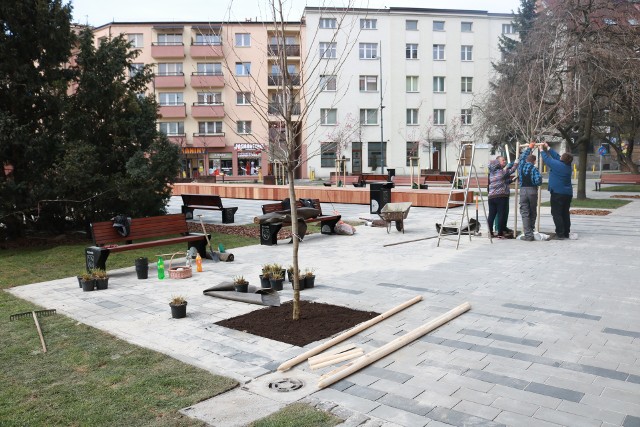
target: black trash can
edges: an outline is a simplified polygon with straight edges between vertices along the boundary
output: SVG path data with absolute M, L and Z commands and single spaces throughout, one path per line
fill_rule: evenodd
M 379 214 L 381 210 L 386 204 L 391 202 L 391 190 L 394 186 L 394 182 L 371 182 L 370 185 L 370 213 L 375 214 Z
M 388 180 L 389 182 L 393 182 L 394 181 L 393 177 L 395 177 L 396 173 L 396 172 L 395 168 L 387 168 L 388 174 Z

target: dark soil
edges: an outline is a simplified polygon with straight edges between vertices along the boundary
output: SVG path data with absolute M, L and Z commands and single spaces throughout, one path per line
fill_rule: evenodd
M 296 321 L 292 320 L 293 301 L 285 303 L 278 307 L 269 307 L 251 312 L 244 315 L 224 320 L 217 323 L 218 325 L 301 347 L 313 342 L 324 339 L 351 328 L 356 325 L 379 315 L 379 313 L 360 311 L 344 307 L 300 300 L 300 318 Z
M 607 210 L 602 210 L 582 209 L 572 209 L 571 211 L 570 209 L 570 214 L 577 215 L 583 215 L 600 216 L 604 216 L 610 214 L 611 212 Z
M 225 234 L 229 234 L 259 239 L 260 237 L 260 230 L 258 226 L 252 226 L 240 225 L 236 226 L 209 224 L 205 223 L 205 228 L 209 233 Z M 291 227 L 284 227 L 278 232 L 278 240 L 286 239 L 291 237 Z M 188 222 L 188 228 L 190 232 L 202 233 L 202 226 L 200 223 L 192 222 Z
M 609 197 L 612 198 L 625 198 L 636 199 L 640 199 L 640 195 L 613 195 Z

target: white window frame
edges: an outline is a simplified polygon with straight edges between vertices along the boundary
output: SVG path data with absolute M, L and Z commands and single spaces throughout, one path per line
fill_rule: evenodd
M 337 91 L 337 76 L 335 75 L 322 75 L 320 76 L 320 80 L 321 90 L 324 91 L 329 92 L 333 92 Z
M 336 29 L 337 27 L 337 19 L 335 18 L 320 18 L 319 21 L 319 28 L 324 29 Z
M 203 122 L 198 122 L 198 135 L 218 135 L 223 133 L 223 121 L 205 121 Z
M 471 45 L 461 45 L 461 61 L 472 61 L 473 59 L 473 46 Z
M 406 59 L 418 59 L 418 44 L 414 43 L 407 43 L 406 46 L 405 51 L 405 55 Z
M 195 40 L 194 45 L 206 46 L 217 45 L 221 45 L 222 43 L 221 39 L 221 35 L 213 33 L 197 33 Z
M 374 126 L 378 125 L 378 108 L 372 109 L 360 109 L 360 124 L 364 126 Z
M 129 33 L 131 34 L 127 34 L 127 39 L 129 43 L 130 43 L 132 48 L 139 49 L 143 48 L 144 46 L 144 35 L 141 33 Z
M 251 105 L 251 92 L 236 92 L 236 105 Z
M 159 130 L 167 136 L 184 135 L 184 122 L 159 122 Z
M 359 59 L 377 59 L 378 45 L 377 43 L 359 43 Z
M 444 32 L 445 30 L 445 21 L 433 21 L 433 31 L 440 32 Z
M 337 123 L 337 108 L 325 108 L 327 109 L 322 108 L 320 111 L 320 124 L 327 126 L 335 126 Z
M 446 92 L 446 88 L 445 84 L 446 80 L 444 76 L 434 76 L 433 79 L 433 92 L 436 93 L 442 93 Z
M 129 76 L 130 78 L 135 76 L 140 72 L 141 72 L 144 67 L 144 63 L 131 63 L 129 66 Z
M 236 76 L 250 76 L 251 74 L 251 62 L 236 62 L 235 65 L 235 70 Z
M 473 32 L 473 22 L 470 22 L 465 21 L 461 22 L 461 32 Z
M 445 60 L 445 50 L 446 46 L 443 44 L 434 44 L 433 47 L 433 60 L 436 61 Z
M 319 42 L 319 50 L 320 58 L 325 59 L 337 59 L 337 42 Z
M 158 76 L 168 76 L 183 75 L 183 63 L 158 63 Z
M 508 24 L 502 24 L 502 34 L 515 34 L 515 30 L 513 22 Z
M 329 141 L 325 142 L 320 142 L 320 150 L 321 168 L 335 168 L 336 162 L 337 142 L 333 141 Z
M 222 92 L 197 92 L 197 105 L 222 105 Z
M 406 76 L 406 92 L 409 93 L 415 93 L 419 92 L 419 76 Z
M 461 109 L 461 124 L 464 125 L 472 125 L 472 109 Z
M 157 36 L 157 45 L 162 46 L 177 46 L 183 44 L 183 33 L 158 33 Z
M 251 122 L 252 121 L 242 120 L 238 120 L 236 124 L 236 133 L 239 134 L 250 134 L 252 133 Z
M 251 34 L 249 33 L 235 33 L 234 38 L 234 43 L 235 47 L 250 47 L 251 45 Z
M 417 108 L 409 108 L 407 109 L 406 110 L 406 125 L 411 126 L 419 125 L 419 109 Z
M 197 63 L 196 67 L 198 75 L 202 75 L 221 76 L 222 74 L 222 63 Z
M 436 125 L 445 125 L 446 115 L 445 117 L 446 110 L 444 109 L 434 109 L 433 112 L 433 124 Z
M 473 91 L 473 77 L 461 77 L 461 92 L 464 93 L 472 93 Z
M 377 19 L 362 18 L 361 20 L 360 18 L 360 29 L 367 30 L 376 30 L 377 28 Z
M 359 90 L 362 92 L 378 92 L 378 76 L 366 75 L 360 75 L 359 80 Z M 373 85 L 373 88 L 370 86 Z
M 162 92 L 158 94 L 159 104 L 161 106 L 178 106 L 184 104 L 184 97 L 183 92 Z
M 408 31 L 418 31 L 418 21 L 416 20 L 406 20 L 405 23 L 405 29 Z

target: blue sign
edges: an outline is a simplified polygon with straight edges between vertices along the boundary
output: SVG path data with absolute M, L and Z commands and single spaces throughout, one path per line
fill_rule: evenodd
M 602 155 L 600 156 L 605 156 L 608 152 L 607 148 L 603 146 L 601 146 L 598 150 L 598 154 Z

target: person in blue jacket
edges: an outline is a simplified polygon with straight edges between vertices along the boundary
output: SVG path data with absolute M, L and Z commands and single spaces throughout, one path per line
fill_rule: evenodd
M 529 146 L 522 152 L 519 163 L 519 170 L 518 170 L 520 190 L 520 198 L 519 203 L 523 224 L 524 234 L 521 240 L 526 241 L 533 241 L 535 224 L 537 216 L 538 192 L 538 188 L 542 182 L 542 178 L 536 166 L 536 156 L 531 153 L 535 146 L 535 142 L 530 142 Z
M 571 166 L 573 159 L 572 154 L 565 152 L 561 156 L 556 152 L 545 142 L 542 146 L 543 151 L 541 155 L 544 162 L 550 169 L 549 176 L 548 188 L 551 194 L 550 202 L 551 204 L 551 212 L 555 226 L 556 238 L 560 240 L 569 238 L 571 223 L 569 212 L 573 195 L 573 190 L 571 180 L 572 171 Z

